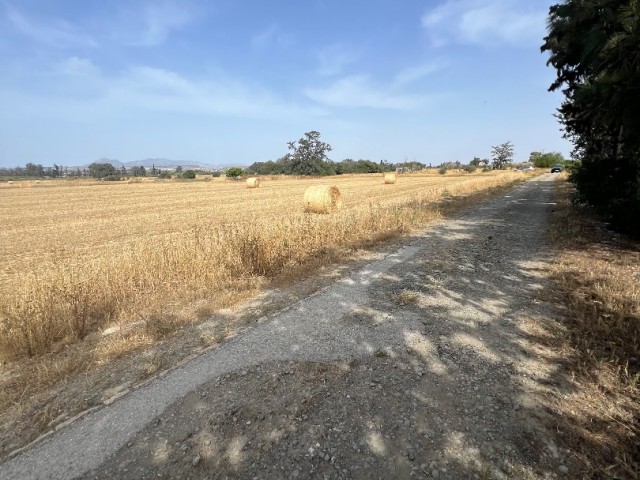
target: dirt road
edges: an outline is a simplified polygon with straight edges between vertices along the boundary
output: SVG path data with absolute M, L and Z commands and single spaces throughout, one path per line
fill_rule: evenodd
M 570 452 L 560 451 L 543 423 L 544 411 L 538 403 L 544 385 L 557 376 L 557 361 L 534 342 L 537 320 L 554 314 L 543 297 L 544 271 L 551 258 L 544 236 L 551 203 L 552 177 L 548 175 L 522 185 L 506 195 L 466 210 L 455 218 L 442 221 L 393 254 L 270 317 L 243 334 L 75 422 L 0 466 L 0 479 L 89 478 L 355 478 L 553 478 L 571 475 Z

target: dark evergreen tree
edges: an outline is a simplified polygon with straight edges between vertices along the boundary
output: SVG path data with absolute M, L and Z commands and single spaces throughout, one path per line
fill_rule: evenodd
M 610 220 L 615 228 L 640 236 L 640 142 L 640 17 L 640 3 L 636 0 L 567 0 L 549 8 L 548 32 L 541 50 L 549 53 L 548 64 L 556 69 L 557 77 L 550 87 L 551 91 L 561 89 L 565 98 L 557 114 L 564 127 L 565 135 L 574 145 L 573 155 L 578 161 L 572 175 L 582 199 L 596 207 Z

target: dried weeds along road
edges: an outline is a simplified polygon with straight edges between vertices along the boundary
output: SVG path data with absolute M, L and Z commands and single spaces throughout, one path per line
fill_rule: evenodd
M 518 186 L 508 194 L 470 208 L 455 218 L 439 222 L 395 253 L 268 318 L 250 330 L 68 426 L 0 466 L 0 479 L 50 478 L 320 478 L 365 479 L 376 478 L 554 478 L 572 474 L 569 453 L 555 447 L 552 433 L 544 427 L 539 388 L 547 377 L 557 374 L 557 360 L 548 352 L 543 355 L 532 339 L 537 319 L 554 314 L 542 295 L 546 267 L 551 258 L 544 238 L 553 184 L 550 174 Z

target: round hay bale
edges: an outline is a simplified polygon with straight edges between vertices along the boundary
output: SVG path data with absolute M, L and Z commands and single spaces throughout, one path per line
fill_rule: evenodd
M 342 205 L 341 195 L 337 187 L 328 185 L 315 185 L 307 188 L 304 194 L 304 209 L 306 212 L 319 213 L 331 213 L 340 209 Z
M 260 184 L 260 182 L 259 178 L 255 177 L 248 177 L 246 181 L 247 188 L 259 188 Z
M 6 182 L 10 185 L 11 185 L 15 182 L 11 181 Z
M 397 177 L 396 173 L 385 173 L 384 176 L 384 183 L 387 184 L 395 184 L 397 181 Z

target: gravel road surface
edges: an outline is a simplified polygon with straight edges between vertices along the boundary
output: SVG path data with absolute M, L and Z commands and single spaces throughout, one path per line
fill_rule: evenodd
M 545 268 L 551 258 L 545 237 L 554 179 L 547 174 L 433 226 L 394 253 L 265 319 L 253 328 L 80 419 L 0 465 L 1 479 L 124 478 L 451 478 L 554 478 L 570 475 L 569 452 L 559 451 L 541 420 L 544 414 L 538 403 L 538 384 L 558 370 L 553 358 L 538 356 L 529 334 L 537 319 L 554 315 L 543 297 Z

